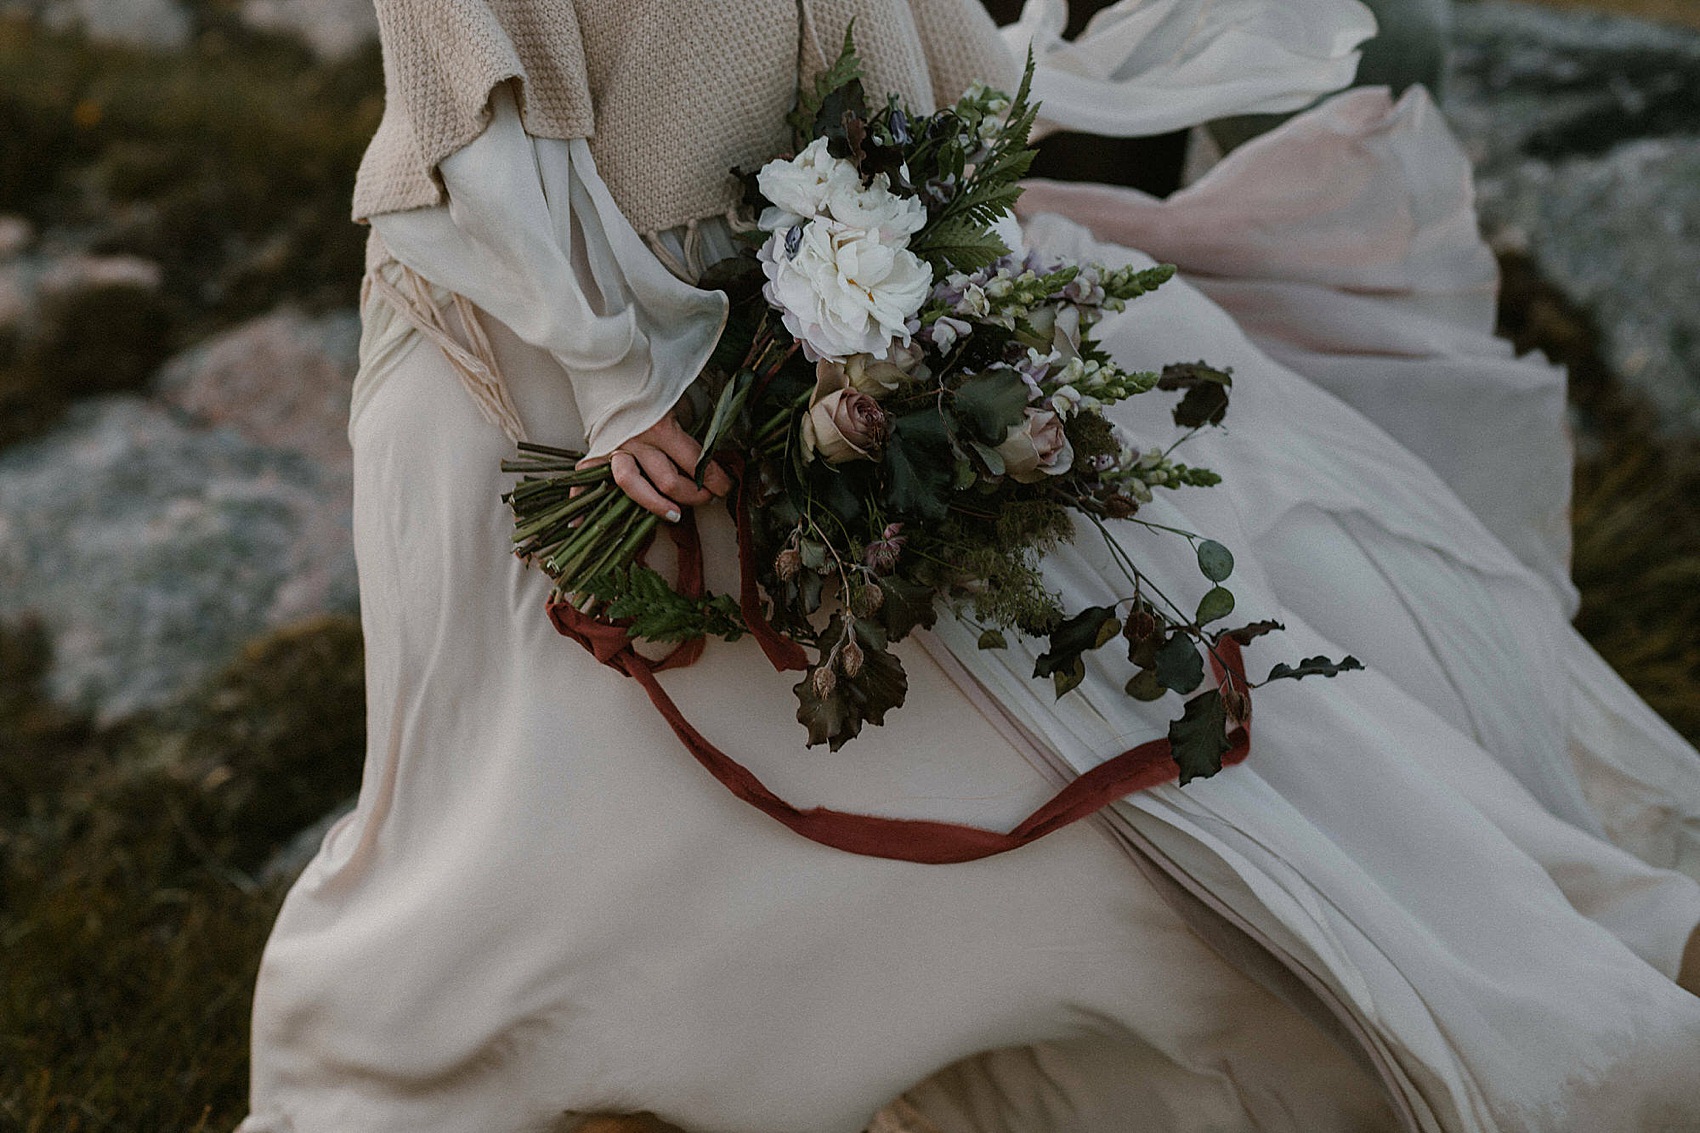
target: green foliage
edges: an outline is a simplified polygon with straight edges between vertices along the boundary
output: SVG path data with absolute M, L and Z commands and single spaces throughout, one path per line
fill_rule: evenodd
M 107 729 L 51 705 L 39 691 L 47 659 L 44 637 L 27 627 L 0 627 L 0 914 L 6 961 L 0 967 L 0 1128 L 124 1133 L 229 1129 L 246 1111 L 248 1006 L 260 950 L 282 896 L 281 882 L 259 883 L 254 872 L 276 849 L 357 789 L 364 744 L 363 676 L 359 626 L 352 617 L 311 622 L 260 640 L 201 692 L 176 709 Z
M 1230 577 L 1234 568 L 1234 559 L 1228 548 L 1213 540 L 1203 540 L 1196 548 L 1196 556 L 1200 571 L 1207 578 L 1214 582 L 1220 583 Z
M 840 53 L 831 66 L 817 75 L 811 85 L 799 88 L 797 104 L 786 120 L 794 132 L 794 144 L 799 151 L 814 137 L 826 134 L 835 127 L 842 132 L 842 117 L 832 117 L 830 113 L 835 96 L 854 86 L 858 88 L 864 72 L 854 47 L 854 20 L 846 28 Z M 828 111 L 828 120 L 822 122 L 823 110 Z
M 887 650 L 885 633 L 870 621 L 858 620 L 847 628 L 843 615 L 835 615 L 821 637 L 835 643 L 827 655 L 809 670 L 793 690 L 799 702 L 796 719 L 808 729 L 808 747 L 826 743 L 833 752 L 861 733 L 864 723 L 883 725 L 886 712 L 903 705 L 907 691 L 907 676 L 899 659 Z
M 995 233 L 972 219 L 954 218 L 935 224 L 913 242 L 910 249 L 929 262 L 937 276 L 953 270 L 971 272 L 990 265 L 1011 251 L 1006 243 Z
M 1185 390 L 1185 394 L 1174 410 L 1174 419 L 1177 426 L 1190 429 L 1220 425 L 1226 414 L 1232 382 L 1230 370 L 1217 370 L 1201 362 L 1191 364 L 1166 365 L 1156 387 L 1166 391 Z
M 955 413 L 971 435 L 984 444 L 994 446 L 1002 442 L 1009 428 L 1022 423 L 1028 402 L 1028 389 L 1017 373 L 1008 369 L 996 369 L 970 377 L 957 388 L 953 401 Z
M 1223 756 L 1231 746 L 1226 737 L 1226 714 L 1221 692 L 1213 688 L 1187 701 L 1182 718 L 1171 721 L 1169 735 L 1172 756 L 1179 767 L 1179 782 L 1183 787 L 1195 779 L 1211 777 L 1221 770 Z
M 1301 679 L 1308 676 L 1319 676 L 1331 678 L 1343 672 L 1361 670 L 1365 667 L 1354 657 L 1348 655 L 1339 661 L 1333 661 L 1323 655 L 1304 659 L 1296 667 L 1281 662 L 1273 667 L 1264 683 L 1281 679 Z
M 1235 600 L 1233 594 L 1224 587 L 1216 586 L 1207 591 L 1199 601 L 1195 616 L 1196 624 L 1203 626 L 1229 616 L 1235 608 Z
M 1270 620 L 1260 620 L 1220 634 L 1221 638 L 1230 638 L 1242 646 L 1248 645 L 1255 639 L 1271 632 L 1284 631 L 1286 626 L 1276 621 Z
M 1085 677 L 1083 654 L 1101 647 L 1116 636 L 1121 626 L 1121 620 L 1113 608 L 1094 606 L 1085 609 L 1061 622 L 1049 635 L 1049 648 L 1035 659 L 1034 678 L 1052 677 L 1058 698 L 1078 685 Z
M 1195 691 L 1204 680 L 1204 664 L 1203 657 L 1193 639 L 1185 633 L 1176 632 L 1157 650 L 1154 671 L 1157 682 L 1164 688 L 1184 695 Z
M 961 180 L 954 193 L 911 242 L 910 250 L 928 261 L 937 275 L 981 269 L 1009 252 L 1007 246 L 987 229 L 1011 212 L 1022 191 L 1019 182 L 1028 172 L 1037 153 L 1027 144 L 1036 116 L 1036 108 L 1029 99 L 1034 65 L 1030 54 L 1020 85 L 983 156 L 966 154 L 953 141 L 932 157 L 940 174 Z M 984 97 L 971 94 L 946 113 L 974 125 L 989 113 Z M 970 173 L 965 165 L 971 156 L 977 156 Z M 927 164 L 917 153 L 916 166 L 924 169 Z
M 878 579 L 876 584 L 881 592 L 882 600 L 879 612 L 880 620 L 888 641 L 895 642 L 903 639 L 916 628 L 929 629 L 936 623 L 938 612 L 934 598 L 933 588 L 910 581 L 898 575 L 888 575 Z
M 656 642 L 681 642 L 712 635 L 734 642 L 746 631 L 736 600 L 726 594 L 694 598 L 679 594 L 659 573 L 640 564 L 599 574 L 586 584 L 584 593 L 607 602 L 606 617 L 618 620 L 630 619 L 629 631 L 633 637 Z
M 913 513 L 927 519 L 940 520 L 947 514 L 952 483 L 952 457 L 943 418 L 936 408 L 927 408 L 898 417 L 893 423 L 883 456 L 883 466 L 886 476 L 885 500 L 895 511 Z
M 1174 277 L 1177 268 L 1172 264 L 1160 264 L 1144 269 L 1136 269 L 1130 266 L 1121 268 L 1105 274 L 1101 282 L 1107 294 L 1119 304 L 1153 291 Z

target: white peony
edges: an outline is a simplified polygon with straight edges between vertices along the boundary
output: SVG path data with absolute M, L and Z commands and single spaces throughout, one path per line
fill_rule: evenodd
M 919 231 L 927 221 L 926 207 L 918 198 L 900 196 L 890 192 L 888 175 L 880 174 L 865 188 L 857 179 L 831 181 L 826 185 L 825 210 L 831 218 L 849 227 L 878 231 L 884 241 L 905 247 L 908 237 Z
M 881 240 L 880 232 L 848 228 L 818 219 L 790 232 L 776 232 L 759 254 L 767 280 L 763 295 L 780 311 L 787 330 L 802 343 L 809 360 L 843 361 L 859 353 L 886 360 L 895 342 L 907 346 L 911 340 L 910 323 L 931 292 L 932 276 L 930 266 L 901 246 Z
M 860 177 L 852 163 L 829 154 L 826 138 L 817 138 L 793 159 L 769 161 L 757 174 L 758 188 L 771 203 L 757 221 L 763 230 L 771 232 L 781 231 L 820 216 L 825 208 L 829 194 L 835 187 L 860 189 Z

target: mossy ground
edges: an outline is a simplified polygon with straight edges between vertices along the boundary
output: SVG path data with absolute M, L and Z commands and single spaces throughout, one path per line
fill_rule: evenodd
M 364 737 L 362 646 L 356 619 L 329 617 L 256 641 L 221 675 L 179 708 L 105 730 L 50 705 L 38 693 L 48 645 L 32 626 L 12 626 L 0 635 L 0 972 L 0 1129 L 46 1132 L 228 1130 L 244 1113 L 248 1006 L 257 960 L 283 890 L 255 879 L 268 857 L 357 788 Z
M 382 109 L 382 79 L 375 48 L 336 64 L 318 64 L 291 40 L 242 32 L 208 0 L 199 18 L 203 31 L 187 51 L 163 53 L 89 42 L 79 35 L 47 33 L 21 19 L 0 18 L 0 213 L 17 214 L 93 253 L 137 255 L 161 265 L 164 283 L 157 294 L 129 286 L 70 296 L 45 308 L 35 327 L 0 335 L 0 444 L 39 434 L 58 420 L 68 400 L 89 394 L 137 388 L 170 352 L 215 330 L 292 300 L 312 310 L 354 304 L 363 261 L 364 231 L 349 220 L 349 199 L 357 165 Z
M 355 790 L 363 741 L 360 636 L 354 619 L 331 619 L 293 628 L 258 642 L 217 680 L 175 710 L 102 730 L 39 695 L 48 643 L 28 626 L 0 627 L 0 1129 L 32 1133 L 147 1133 L 229 1129 L 245 1109 L 247 1009 L 259 951 L 283 893 L 254 876 L 276 847 Z M 376 61 L 369 55 L 332 68 L 309 67 L 298 46 L 233 31 L 216 0 L 203 0 L 201 40 L 181 57 L 124 51 L 0 24 L 0 212 L 23 212 L 39 225 L 97 231 L 96 250 L 140 253 L 166 266 L 161 297 L 127 312 L 93 299 L 53 316 L 59 337 L 33 346 L 0 343 L 0 441 L 44 427 L 69 395 L 140 384 L 162 349 L 290 298 L 311 304 L 348 303 L 359 274 L 361 233 L 344 218 L 353 169 L 378 114 Z M 1628 680 L 1691 739 L 1700 738 L 1700 450 L 1659 439 L 1647 410 L 1614 381 L 1598 352 L 1594 327 L 1523 259 L 1507 258 L 1502 329 L 1524 349 L 1538 347 L 1569 367 L 1584 440 L 1577 474 L 1576 575 L 1584 596 L 1579 626 Z M 124 327 L 135 354 L 87 349 L 95 329 Z

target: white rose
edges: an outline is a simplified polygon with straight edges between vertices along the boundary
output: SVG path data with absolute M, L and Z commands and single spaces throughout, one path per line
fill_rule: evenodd
M 889 176 L 880 173 L 866 188 L 856 178 L 834 180 L 826 185 L 825 211 L 835 220 L 850 227 L 877 231 L 885 242 L 906 247 L 908 237 L 926 225 L 927 213 L 924 204 L 918 198 L 898 196 L 889 191 Z
M 786 232 L 775 233 L 759 254 L 767 280 L 763 295 L 781 312 L 785 328 L 800 341 L 809 360 L 843 361 L 858 353 L 884 361 L 896 342 L 907 346 L 911 340 L 910 321 L 931 292 L 931 267 L 907 250 L 881 241 L 878 232 L 847 229 L 819 219 L 804 225 L 794 253 L 787 252 Z
M 1066 473 L 1072 465 L 1073 455 L 1072 447 L 1066 436 L 1061 419 L 1053 411 L 1027 408 L 1022 423 L 1010 427 L 1003 442 L 995 449 L 1004 461 L 1006 473 L 1018 482 L 1027 483 L 1038 482 L 1048 475 L 1053 476 Z
M 764 210 L 758 222 L 764 231 L 780 231 L 821 215 L 833 186 L 859 187 L 859 176 L 852 164 L 828 153 L 826 138 L 815 140 L 793 159 L 777 159 L 766 164 L 757 174 L 758 188 L 773 206 Z

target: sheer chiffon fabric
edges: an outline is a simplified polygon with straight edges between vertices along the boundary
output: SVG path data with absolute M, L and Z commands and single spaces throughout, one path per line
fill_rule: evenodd
M 1036 185 L 1024 200 L 1027 246 L 1081 259 L 1178 262 L 1183 277 L 1102 325 L 1103 342 L 1130 367 L 1203 357 L 1236 370 L 1230 428 L 1188 454 L 1227 477 L 1221 488 L 1167 495 L 1146 514 L 1233 546 L 1240 611 L 1288 626 L 1248 651 L 1253 669 L 1317 652 L 1356 652 L 1370 672 L 1260 690 L 1251 760 L 1209 781 L 1148 791 L 1019 852 L 965 866 L 927 867 L 849 856 L 803 841 L 719 789 L 686 757 L 639 689 L 555 634 L 541 613 L 549 583 L 510 558 L 498 463 L 512 448 L 437 347 L 377 289 L 368 296 L 353 419 L 357 542 L 368 653 L 369 757 L 358 809 L 333 829 L 288 898 L 262 964 L 255 1005 L 253 1112 L 242 1132 L 571 1130 L 582 1113 L 648 1109 L 693 1131 L 853 1133 L 899 1094 L 945 1133 L 1124 1133 L 1129 1130 L 1644 1132 L 1700 1128 L 1700 1002 L 1670 982 L 1700 906 L 1700 760 L 1569 629 L 1562 374 L 1490 337 L 1493 268 L 1473 229 L 1467 166 L 1423 95 L 1354 91 L 1298 117 L 1165 202 L 1100 187 Z M 1113 659 L 1060 701 L 1031 682 L 1032 642 L 986 653 L 951 622 L 903 648 L 910 704 L 834 757 L 801 751 L 788 686 L 751 643 L 711 644 L 700 664 L 663 679 L 691 720 L 794 802 L 1007 826 L 1067 776 L 1163 731 L 1172 706 L 1130 702 Z M 649 324 L 647 356 L 616 341 L 598 357 L 614 378 L 590 392 L 565 352 L 582 349 L 557 289 L 579 285 L 595 315 L 643 327 L 654 256 L 593 235 L 617 230 L 583 163 L 540 178 L 546 207 L 509 221 L 553 230 L 561 250 L 517 257 L 554 288 L 496 275 L 433 210 L 378 228 L 401 262 L 472 297 L 519 418 L 539 441 L 578 443 L 599 419 L 609 448 L 687 380 L 656 344 L 695 333 L 665 318 Z M 1049 562 L 1049 579 L 1073 603 L 1120 593 L 1106 549 L 1086 536 Z M 1127 549 L 1177 593 L 1196 575 L 1184 546 L 1127 534 Z M 729 521 L 700 508 L 714 589 L 735 581 Z M 1116 9 L 1204 26 L 1253 5 L 1175 2 Z M 1168 435 L 1162 407 L 1133 404 L 1121 420 L 1135 434 Z M 464 162 L 463 201 L 501 203 L 476 188 L 489 165 Z M 450 291 L 438 285 L 424 299 L 464 335 Z M 1313 94 L 1338 82 L 1332 63 L 1312 65 Z

